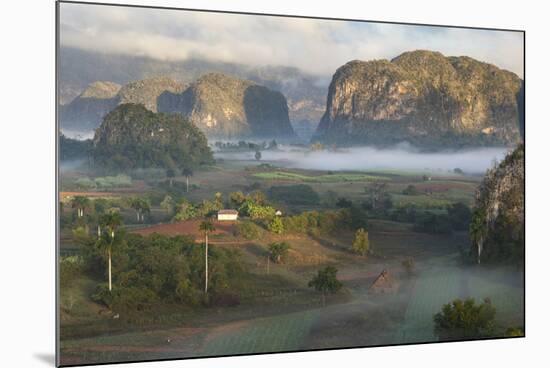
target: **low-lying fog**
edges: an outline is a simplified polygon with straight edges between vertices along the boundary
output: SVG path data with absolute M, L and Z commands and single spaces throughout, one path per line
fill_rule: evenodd
M 261 152 L 261 161 L 284 167 L 320 170 L 389 170 L 430 171 L 451 171 L 457 167 L 465 172 L 473 174 L 482 174 L 496 162 L 503 159 L 508 150 L 502 147 L 494 148 L 481 148 L 434 152 L 422 152 L 408 145 L 403 144 L 390 148 L 359 147 L 335 150 L 311 151 L 307 149 L 280 145 L 278 150 Z M 231 160 L 254 160 L 254 152 L 215 152 L 215 157 Z

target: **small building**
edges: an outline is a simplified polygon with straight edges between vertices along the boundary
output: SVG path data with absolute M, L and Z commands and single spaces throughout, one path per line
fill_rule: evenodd
M 375 293 L 392 293 L 398 290 L 398 284 L 394 278 L 390 274 L 387 270 L 383 270 L 377 277 L 372 284 L 369 289 L 370 292 Z
M 223 209 L 218 211 L 217 216 L 217 220 L 220 221 L 236 221 L 238 218 L 238 212 L 237 210 L 229 209 Z

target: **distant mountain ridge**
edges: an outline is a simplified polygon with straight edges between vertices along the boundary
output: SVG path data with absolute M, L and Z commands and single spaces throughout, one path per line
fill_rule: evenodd
M 326 109 L 313 139 L 326 143 L 333 143 L 345 145 L 359 145 L 363 144 L 386 145 L 407 141 L 417 146 L 446 147 L 450 146 L 513 145 L 521 141 L 520 120 L 521 107 L 518 103 L 522 90 L 522 80 L 515 74 L 467 57 L 446 57 L 438 52 L 419 50 L 404 53 L 391 60 L 351 61 L 337 70 L 329 87 Z
M 240 79 L 219 73 L 211 73 L 201 77 L 181 94 L 166 92 L 158 98 L 158 109 L 162 112 L 175 112 L 180 113 L 200 128 L 209 137 L 232 139 L 245 137 L 262 138 L 294 138 L 295 134 L 290 123 L 286 98 L 280 92 L 274 91 L 250 81 Z
M 61 127 L 66 129 L 85 130 L 95 130 L 100 124 L 103 118 L 118 105 L 126 103 L 142 104 L 148 109 L 153 112 L 157 112 L 157 99 L 160 94 L 167 91 L 180 92 L 184 89 L 184 85 L 165 77 L 159 77 L 132 82 L 122 86 L 115 83 L 106 81 L 94 82 L 89 85 L 85 90 L 70 103 L 60 107 L 59 111 Z
M 290 121 L 295 122 L 305 120 L 313 126 L 317 125 L 324 111 L 328 81 L 328 75 L 324 80 L 293 67 L 277 66 L 254 67 L 241 64 L 211 61 L 204 59 L 191 59 L 183 61 L 164 61 L 145 57 L 105 54 L 66 47 L 61 47 L 59 54 L 60 65 L 59 82 L 60 103 L 66 106 L 92 83 L 98 81 L 110 81 L 120 85 L 125 85 L 134 81 L 155 78 L 161 76 L 185 85 L 193 82 L 203 75 L 214 72 L 232 75 L 238 78 L 253 81 L 270 89 L 283 93 L 288 102 Z
M 69 104 L 60 108 L 61 129 L 80 129 L 95 130 L 100 124 L 104 117 L 118 105 L 127 104 L 140 104 L 150 111 L 161 112 L 180 113 L 203 131 L 207 136 L 224 139 L 263 138 L 294 139 L 296 136 L 290 123 L 286 98 L 279 92 L 271 90 L 254 82 L 237 78 L 219 73 L 211 73 L 201 77 L 188 87 L 167 77 L 161 77 L 131 82 L 123 86 L 110 82 L 94 82 Z

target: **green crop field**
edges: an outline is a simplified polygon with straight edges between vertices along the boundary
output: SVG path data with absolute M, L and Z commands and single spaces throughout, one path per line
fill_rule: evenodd
M 434 266 L 419 274 L 417 279 L 401 326 L 395 335 L 395 343 L 405 343 L 435 341 L 436 337 L 433 331 L 433 316 L 441 309 L 442 305 L 451 301 L 456 298 L 461 296 L 461 278 L 459 269 L 455 267 L 447 268 Z M 437 293 L 433 292 L 437 289 Z
M 383 176 L 378 176 L 359 173 L 340 173 L 311 176 L 309 176 L 290 172 L 277 171 L 273 172 L 266 172 L 254 173 L 252 176 L 256 178 L 267 180 L 277 180 L 297 182 L 327 183 L 338 182 L 365 181 L 375 181 L 388 180 L 388 178 Z
M 507 327 L 523 325 L 523 291 L 521 282 L 517 280 L 519 276 L 516 272 L 502 269 L 490 270 L 465 269 L 451 265 L 447 267 L 434 264 L 419 274 L 411 295 L 401 328 L 394 335 L 395 343 L 409 343 L 414 342 L 437 341 L 434 331 L 433 316 L 440 311 L 443 305 L 452 301 L 457 298 L 474 298 L 477 304 L 481 302 L 488 297 L 496 309 L 497 333 L 502 333 Z M 445 257 L 439 257 L 441 264 L 445 264 Z
M 443 208 L 452 204 L 451 200 L 434 198 L 434 197 L 426 195 L 412 195 L 392 194 L 392 199 L 395 207 L 403 207 L 409 205 L 414 205 L 418 207 L 427 209 L 434 208 Z
M 319 310 L 308 310 L 310 311 L 299 312 L 268 318 L 264 318 L 250 321 L 244 326 L 239 328 L 234 331 L 224 333 L 208 342 L 203 352 L 204 355 L 244 354 L 249 353 L 287 351 L 297 350 L 301 348 L 314 322 L 319 315 Z

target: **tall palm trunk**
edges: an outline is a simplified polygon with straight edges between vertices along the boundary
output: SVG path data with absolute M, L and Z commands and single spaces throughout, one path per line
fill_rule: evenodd
M 208 291 L 208 233 L 205 233 L 205 293 L 209 292 Z
M 483 238 L 481 237 L 480 236 L 477 242 L 478 254 L 478 262 L 476 263 L 480 264 L 480 259 L 483 248 Z
M 189 176 L 186 176 L 186 192 L 189 192 Z
M 109 291 L 112 291 L 112 281 L 111 260 L 111 249 L 109 249 L 108 252 L 108 277 L 109 287 Z

